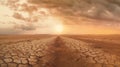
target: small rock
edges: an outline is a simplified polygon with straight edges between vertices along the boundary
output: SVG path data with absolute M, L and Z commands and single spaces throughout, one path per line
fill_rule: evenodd
M 23 64 L 27 64 L 29 62 L 25 59 L 23 59 L 22 62 Z
M 14 62 L 17 63 L 21 63 L 21 60 L 17 59 L 14 59 Z
M 13 61 L 12 60 L 11 58 L 7 58 L 3 60 L 8 63 Z

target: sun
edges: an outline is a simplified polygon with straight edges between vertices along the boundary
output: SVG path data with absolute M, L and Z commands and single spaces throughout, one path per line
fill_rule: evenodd
M 54 28 L 54 29 L 57 34 L 61 34 L 63 31 L 63 25 L 61 24 L 57 24 L 59 25 L 55 25 Z

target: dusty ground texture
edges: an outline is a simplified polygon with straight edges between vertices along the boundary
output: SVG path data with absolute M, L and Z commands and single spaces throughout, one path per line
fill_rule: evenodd
M 115 54 L 105 51 L 104 50 L 99 48 L 95 48 L 94 45 L 88 45 L 91 44 L 95 44 L 90 42 L 89 41 L 72 38 L 60 36 L 53 36 L 55 37 L 50 37 L 35 39 L 26 40 L 17 42 L 7 43 L 1 43 L 0 48 L 0 67 L 120 67 L 120 59 L 119 55 Z

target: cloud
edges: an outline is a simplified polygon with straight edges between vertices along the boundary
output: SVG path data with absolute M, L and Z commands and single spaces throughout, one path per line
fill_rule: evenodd
M 27 31 L 36 30 L 37 27 L 36 26 L 31 24 L 25 24 L 27 25 L 23 24 L 20 25 L 19 23 L 17 26 L 17 24 L 14 26 L 15 28 L 16 29 L 24 31 Z
M 7 31 L 5 31 L 7 33 L 7 31 L 10 32 L 10 31 L 8 31 L 8 30 L 11 30 L 6 27 L 10 26 L 9 23 L 11 24 L 11 22 L 15 22 L 16 23 L 11 25 L 11 27 L 13 27 L 12 25 L 14 25 L 14 31 L 18 31 L 13 33 L 17 33 L 17 32 L 34 31 L 37 29 L 37 30 L 40 30 L 40 29 L 44 30 L 46 28 L 48 29 L 47 31 L 45 30 L 46 32 L 49 33 L 52 29 L 49 29 L 54 26 L 54 24 L 56 24 L 56 23 L 63 23 L 64 25 L 73 25 L 74 26 L 74 25 L 85 26 L 86 29 L 87 25 L 91 25 L 92 26 L 93 25 L 93 26 L 101 26 L 101 27 L 104 26 L 104 27 L 108 27 L 106 25 L 109 25 L 109 26 L 114 27 L 117 24 L 117 25 L 120 24 L 120 19 L 119 19 L 120 18 L 120 1 L 119 0 L 2 0 L 2 2 L 0 2 L 0 5 L 1 7 L 0 8 L 2 10 L 2 12 L 0 12 L 0 14 L 1 15 L 0 18 L 2 18 L 2 19 L 0 19 L 0 22 L 2 22 L 2 24 L 7 24 L 7 26 L 6 25 L 4 25 L 4 28 L 7 28 L 8 29 Z M 52 19 L 48 17 L 55 17 L 55 19 Z M 60 20 L 56 19 L 56 18 L 60 18 Z M 5 5 L 5 7 L 2 6 L 1 5 Z M 4 32 L 5 29 L 4 30 L 0 30 Z M 48 30 L 50 30 L 49 32 Z M 41 33 L 41 31 L 39 31 Z M 8 9 L 8 10 L 5 10 Z M 73 27 L 71 26 L 73 28 Z M 118 26 L 117 27 L 118 28 Z
M 23 7 L 19 10 L 24 11 L 31 13 L 33 13 L 33 12 L 38 10 L 37 6 L 33 5 L 23 4 L 19 6 Z
M 75 17 L 75 16 L 80 17 L 80 16 L 87 17 L 93 19 L 104 20 L 109 21 L 113 20 L 111 21 L 120 21 L 119 19 L 120 15 L 120 1 L 118 0 L 28 0 L 28 2 L 33 4 L 41 6 L 41 5 L 52 9 L 53 8 L 57 10 L 58 10 L 58 12 L 64 15 L 72 16 Z
M 62 17 L 68 18 L 69 20 L 69 17 L 75 17 L 79 19 L 79 18 L 84 17 L 89 18 L 95 20 L 111 21 L 119 22 L 120 20 L 119 21 L 120 13 L 120 1 L 118 0 L 10 0 L 12 1 L 7 0 L 6 4 L 10 7 L 16 11 L 14 12 L 24 12 L 28 13 L 31 16 L 27 18 L 23 18 L 20 14 L 20 13 L 19 14 L 19 18 L 18 18 L 19 20 L 21 16 L 21 19 L 25 19 L 29 21 L 31 21 L 30 17 L 31 18 L 37 18 L 33 20 L 36 20 L 31 22 L 35 22 L 39 20 L 39 18 L 34 17 L 33 17 L 36 12 L 37 16 L 38 17 L 40 17 L 39 14 L 43 14 L 43 12 L 38 12 L 40 7 L 41 9 L 42 7 L 50 9 L 52 12 L 53 13 Z M 16 14 L 13 16 L 17 18 L 18 14 Z M 55 11 L 52 11 L 53 10 Z
M 17 19 L 24 20 L 26 19 L 22 16 L 22 15 L 18 13 L 14 13 L 13 17 Z

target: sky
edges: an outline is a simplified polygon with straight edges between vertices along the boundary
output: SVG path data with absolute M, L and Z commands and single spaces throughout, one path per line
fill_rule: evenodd
M 120 0 L 1 0 L 0 3 L 0 34 L 120 34 Z

